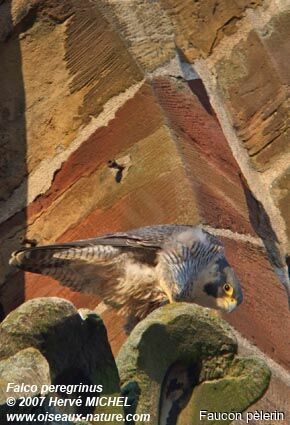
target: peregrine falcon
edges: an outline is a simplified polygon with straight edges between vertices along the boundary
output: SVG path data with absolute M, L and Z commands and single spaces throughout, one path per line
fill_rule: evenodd
M 12 253 L 10 264 L 23 270 L 51 276 L 72 290 L 96 294 L 102 298 L 105 303 L 116 308 L 130 320 L 140 321 L 154 309 L 167 302 L 180 301 L 193 302 L 205 306 L 224 310 L 229 312 L 242 302 L 243 297 L 240 283 L 225 257 L 223 245 L 217 238 L 198 226 L 180 225 L 154 225 L 124 232 L 108 234 L 96 238 L 54 245 L 25 248 Z

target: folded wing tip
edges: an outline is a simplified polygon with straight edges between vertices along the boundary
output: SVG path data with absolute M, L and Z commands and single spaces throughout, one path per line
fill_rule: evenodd
M 25 256 L 25 250 L 19 250 L 21 251 L 16 251 L 12 252 L 11 256 L 9 260 L 9 264 L 10 266 L 19 267 L 17 268 L 21 267 L 23 260 Z

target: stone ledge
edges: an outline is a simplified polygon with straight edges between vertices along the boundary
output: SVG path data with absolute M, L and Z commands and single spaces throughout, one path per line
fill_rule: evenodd
M 241 358 L 237 355 L 237 342 L 229 326 L 222 320 L 212 315 L 211 310 L 190 304 L 178 303 L 164 306 L 156 310 L 145 319 L 137 325 L 119 352 L 117 360 L 122 386 L 122 392 L 130 397 L 133 403 L 132 410 L 139 413 L 151 411 L 151 422 L 163 424 L 176 423 L 180 425 L 187 424 L 191 421 L 196 425 L 210 423 L 199 419 L 199 410 L 238 412 L 242 411 L 262 396 L 269 384 L 270 374 L 269 370 L 263 361 L 255 357 Z M 228 423 L 231 421 L 218 421 L 217 424 Z

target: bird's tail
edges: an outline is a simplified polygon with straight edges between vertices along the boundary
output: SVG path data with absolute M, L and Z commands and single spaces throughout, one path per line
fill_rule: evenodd
M 62 263 L 63 263 L 63 259 L 54 257 L 55 253 L 59 251 L 59 247 L 51 245 L 52 246 L 35 247 L 29 248 L 25 248 L 12 252 L 9 262 L 10 265 L 26 271 L 37 273 L 42 273 L 43 268 L 52 266 L 56 267 Z

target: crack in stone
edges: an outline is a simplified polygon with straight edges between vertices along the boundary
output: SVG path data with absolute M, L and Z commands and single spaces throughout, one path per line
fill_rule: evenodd
M 209 50 L 208 56 L 210 56 L 218 43 L 220 35 L 226 27 L 233 22 L 237 22 L 241 20 L 244 17 L 242 16 L 239 17 L 234 15 L 225 22 L 221 27 L 217 28 L 215 37 Z M 216 9 L 216 5 L 215 3 L 215 7 Z
M 257 150 L 253 153 L 252 154 L 249 150 L 249 155 L 250 157 L 254 157 L 259 154 L 275 141 L 277 139 L 285 134 L 289 129 L 290 128 L 285 128 L 283 131 L 276 136 L 275 136 L 268 142 L 262 147 L 258 150 Z

